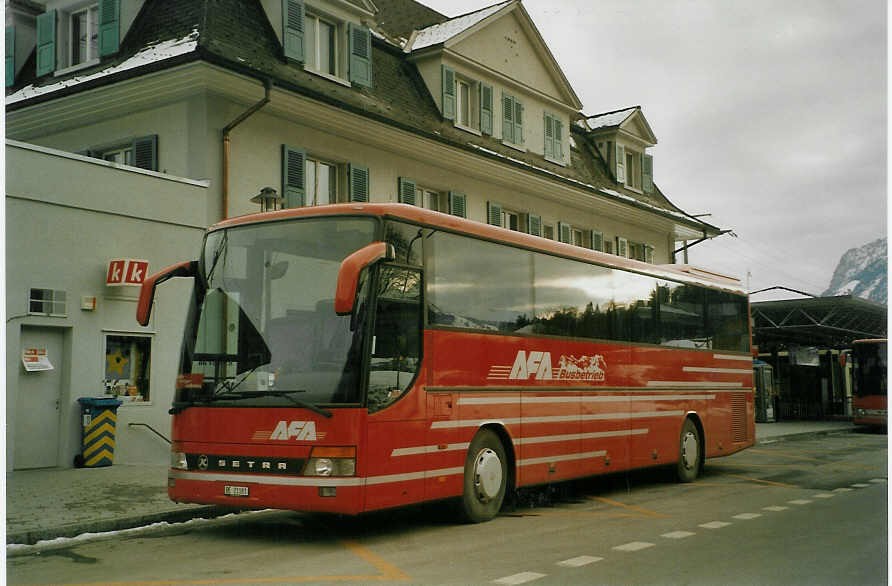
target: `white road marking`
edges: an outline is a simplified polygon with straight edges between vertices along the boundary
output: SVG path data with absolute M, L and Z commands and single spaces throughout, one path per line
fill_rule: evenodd
M 861 483 L 855 483 L 857 484 L 852 484 L 851 487 L 856 488 L 866 488 L 870 486 L 869 484 Z
M 761 517 L 763 515 L 759 513 L 744 513 L 733 516 L 734 519 L 745 520 L 750 520 Z
M 585 556 L 580 556 L 566 560 L 560 561 L 555 565 L 566 567 L 579 567 L 587 565 L 593 563 L 598 562 L 603 560 L 605 558 L 592 556 L 587 556 L 583 555 Z
M 724 522 L 718 521 L 711 522 L 699 525 L 700 527 L 708 529 L 719 529 L 731 525 L 731 523 Z
M 782 506 L 768 506 L 763 508 L 763 510 L 771 511 L 774 512 L 778 512 L 786 510 L 790 509 L 788 508 L 790 507 Z
M 695 535 L 695 533 L 686 531 L 676 531 L 668 533 L 663 534 L 660 536 L 669 539 L 681 539 Z
M 871 479 L 870 482 L 872 483 L 879 484 L 883 484 L 887 483 L 887 479 L 883 478 L 878 478 L 876 479 Z
M 537 580 L 546 576 L 546 574 L 544 574 L 533 572 L 523 572 L 495 580 L 492 582 L 497 584 L 514 585 L 521 584 Z
M 796 499 L 798 500 L 794 500 L 788 501 L 789 504 L 800 505 L 804 505 L 812 503 L 813 501 L 805 499 Z
M 832 498 L 836 495 L 829 493 L 820 493 L 813 496 L 816 498 L 827 499 Z
M 854 489 L 847 487 L 842 487 L 834 489 L 834 492 L 840 493 L 843 492 L 849 492 L 854 490 Z
M 631 542 L 626 544 L 614 547 L 611 549 L 618 551 L 630 552 L 639 551 L 654 546 L 655 544 L 647 542 Z

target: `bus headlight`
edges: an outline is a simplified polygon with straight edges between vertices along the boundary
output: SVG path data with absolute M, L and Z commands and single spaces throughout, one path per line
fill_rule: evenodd
M 184 452 L 178 451 L 171 451 L 171 460 L 170 464 L 172 469 L 188 470 L 188 465 L 186 455 Z
M 314 447 L 304 469 L 304 475 L 325 477 L 336 476 L 354 476 L 356 470 L 355 457 L 356 447 Z

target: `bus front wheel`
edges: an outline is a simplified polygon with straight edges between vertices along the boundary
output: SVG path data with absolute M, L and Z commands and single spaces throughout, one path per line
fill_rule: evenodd
M 688 417 L 683 424 L 680 436 L 679 449 L 679 459 L 677 465 L 677 476 L 679 481 L 685 483 L 692 482 L 697 478 L 702 467 L 702 452 L 701 448 L 702 440 L 699 430 L 695 423 Z
M 497 434 L 490 430 L 484 429 L 477 433 L 470 445 L 465 462 L 463 495 L 461 501 L 461 513 L 464 520 L 474 523 L 488 521 L 498 514 L 505 496 L 507 484 L 507 461 L 504 447 Z

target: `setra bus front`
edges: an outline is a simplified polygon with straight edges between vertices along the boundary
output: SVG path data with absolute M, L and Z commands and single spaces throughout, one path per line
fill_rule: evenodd
M 156 285 L 172 277 L 192 277 L 195 283 L 189 307 L 173 404 L 171 468 L 167 490 L 173 501 L 225 505 L 243 508 L 276 508 L 356 514 L 363 510 L 361 447 L 368 414 L 366 397 L 378 379 L 383 388 L 405 388 L 412 380 L 397 369 L 377 377 L 363 376 L 370 363 L 363 359 L 365 345 L 372 343 L 368 334 L 369 266 L 377 261 L 392 259 L 392 248 L 380 241 L 380 220 L 369 216 L 292 218 L 277 216 L 227 221 L 209 230 L 198 260 L 169 267 L 146 280 L 141 293 L 137 320 L 147 325 Z

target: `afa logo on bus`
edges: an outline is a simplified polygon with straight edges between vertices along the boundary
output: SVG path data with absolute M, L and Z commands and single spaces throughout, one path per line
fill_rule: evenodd
M 602 355 L 583 356 L 561 355 L 557 362 L 557 368 L 553 364 L 551 353 L 546 351 L 532 351 L 518 350 L 512 367 L 495 365 L 490 368 L 488 379 L 527 380 L 574 380 L 604 382 L 606 375 L 606 361 Z
M 289 440 L 294 439 L 298 441 L 313 441 L 317 440 L 317 435 L 315 422 L 311 421 L 279 421 L 269 438 L 271 440 Z

